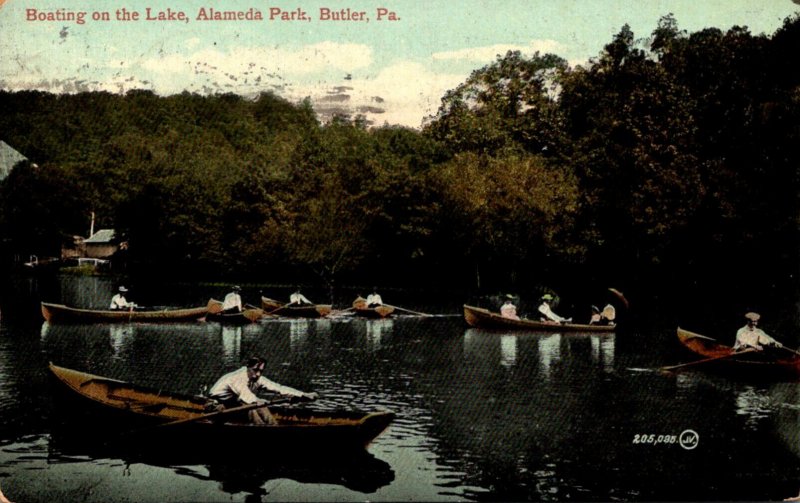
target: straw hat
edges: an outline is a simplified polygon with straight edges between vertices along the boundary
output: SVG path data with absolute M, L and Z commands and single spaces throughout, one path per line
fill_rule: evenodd
M 760 320 L 760 314 L 753 312 L 749 312 L 745 314 L 745 318 L 748 320 L 756 322 Z

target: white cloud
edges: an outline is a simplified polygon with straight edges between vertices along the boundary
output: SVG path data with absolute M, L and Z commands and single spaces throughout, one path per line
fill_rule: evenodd
M 347 86 L 345 93 L 349 99 L 341 104 L 355 114 L 362 107 L 372 107 L 384 110 L 383 113 L 367 111 L 361 113 L 378 125 L 387 124 L 397 124 L 412 127 L 419 127 L 426 116 L 433 115 L 438 109 L 441 98 L 447 90 L 456 86 L 466 78 L 464 74 L 450 74 L 433 72 L 420 63 L 404 61 L 398 62 L 379 71 L 374 77 L 364 78 L 355 77 L 344 82 L 322 82 L 318 84 L 292 88 L 290 99 L 299 100 L 306 96 L 310 97 L 313 103 L 321 103 L 335 86 Z
M 532 40 L 528 45 L 510 44 L 494 44 L 496 45 L 459 49 L 461 50 L 439 52 L 431 54 L 434 60 L 463 60 L 481 62 L 491 61 L 495 59 L 497 55 L 503 55 L 510 51 L 519 51 L 525 54 L 532 54 L 537 51 L 541 53 L 557 53 L 563 50 L 563 45 L 553 40 L 547 39 L 545 40 Z

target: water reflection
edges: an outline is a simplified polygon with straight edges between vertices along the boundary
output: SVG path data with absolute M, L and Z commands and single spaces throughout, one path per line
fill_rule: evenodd
M 608 334 L 604 335 L 591 335 L 590 338 L 593 362 L 597 363 L 601 363 L 605 371 L 609 372 L 613 370 L 614 363 L 615 341 L 615 334 Z
M 500 340 L 501 356 L 500 364 L 505 367 L 512 367 L 516 364 L 517 350 L 517 338 L 513 335 L 503 335 Z
M 126 343 L 132 339 L 134 331 L 134 327 L 131 325 L 111 325 L 109 328 L 109 335 L 113 356 L 118 357 Z
M 298 351 L 303 349 L 306 345 L 308 340 L 309 320 L 301 318 L 289 320 L 290 340 L 290 346 L 293 351 Z
M 386 318 L 388 319 L 372 320 L 368 320 L 365 322 L 366 326 L 366 332 L 367 350 L 378 351 L 381 347 L 381 342 L 383 338 L 391 334 L 394 320 Z
M 482 359 L 496 357 L 500 367 L 511 368 L 527 362 L 530 356 L 534 357 L 541 375 L 547 379 L 551 378 L 556 366 L 568 355 L 570 365 L 575 365 L 576 358 L 585 363 L 592 363 L 594 367 L 610 372 L 614 370 L 615 354 L 615 334 L 566 334 L 543 332 L 525 332 L 504 334 L 475 328 L 470 328 L 464 331 L 463 345 L 465 355 Z M 585 358 L 583 353 L 589 353 Z
M 221 326 L 222 338 L 222 350 L 223 360 L 225 364 L 233 366 L 242 361 L 241 348 L 242 332 L 243 330 L 241 326 L 229 326 L 222 324 Z
M 752 430 L 756 430 L 760 421 L 770 416 L 773 411 L 773 407 L 771 401 L 768 390 L 757 388 L 753 386 L 746 385 L 735 391 L 735 399 L 736 413 L 745 416 L 745 425 Z
M 543 376 L 548 380 L 551 376 L 551 368 L 553 364 L 561 359 L 561 334 L 554 334 L 549 336 L 543 337 L 538 340 L 538 345 L 540 358 L 539 363 Z

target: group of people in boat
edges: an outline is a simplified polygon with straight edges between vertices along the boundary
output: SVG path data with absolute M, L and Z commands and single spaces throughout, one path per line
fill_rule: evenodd
M 540 321 L 548 323 L 572 323 L 572 318 L 562 317 L 554 312 L 552 306 L 554 298 L 551 294 L 545 294 L 540 297 L 540 303 L 537 310 L 540 317 Z M 588 324 L 607 325 L 613 325 L 615 317 L 615 309 L 610 303 L 601 311 L 597 306 L 591 305 L 591 315 Z M 509 294 L 500 309 L 500 313 L 503 317 L 516 320 L 521 319 L 517 313 L 517 309 L 513 302 L 513 297 Z
M 227 314 L 232 313 L 241 313 L 244 309 L 241 294 L 241 286 L 235 285 L 225 296 L 222 303 L 222 312 Z M 112 297 L 110 305 L 110 310 L 131 310 L 139 307 L 134 303 L 127 300 L 125 295 L 129 290 L 123 285 L 118 287 L 118 292 Z M 381 297 L 377 292 L 377 288 L 374 288 L 372 293 L 365 299 L 359 294 L 353 304 L 354 307 L 364 307 L 373 308 L 383 305 L 383 301 Z M 289 297 L 289 302 L 286 306 L 292 306 L 315 305 L 301 293 L 300 289 L 296 289 Z

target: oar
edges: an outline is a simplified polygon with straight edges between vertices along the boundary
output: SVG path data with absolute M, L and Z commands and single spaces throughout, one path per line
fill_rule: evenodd
M 291 303 L 287 303 L 285 304 L 280 306 L 270 311 L 266 312 L 266 314 L 270 315 L 291 305 Z
M 785 346 L 783 344 L 779 343 L 778 343 L 777 347 L 781 349 L 783 349 L 796 355 L 800 356 L 800 352 L 798 352 L 798 351 Z
M 383 304 L 384 306 L 389 307 L 412 314 L 423 316 L 428 316 L 426 317 L 433 316 L 433 315 L 416 311 L 414 311 L 396 306 L 391 305 L 387 304 Z
M 712 357 L 682 364 L 671 366 L 662 367 L 659 369 L 670 371 L 686 367 L 709 362 L 714 361 L 725 359 L 737 356 L 755 351 L 754 349 L 748 349 L 738 352 L 732 352 L 726 355 L 716 357 Z
M 267 407 L 268 407 L 274 403 L 253 403 L 218 411 L 203 414 L 194 417 L 181 419 L 159 424 L 159 425 L 154 426 L 158 428 L 172 426 L 189 423 L 201 420 L 233 413 L 247 411 Z
M 247 404 L 218 411 L 203 414 L 194 417 L 181 419 L 159 424 L 153 427 L 158 428 L 172 426 L 189 423 L 214 417 L 217 417 L 237 412 L 241 412 L 263 408 L 290 402 L 294 399 L 298 399 L 302 397 L 286 397 L 268 402 Z

